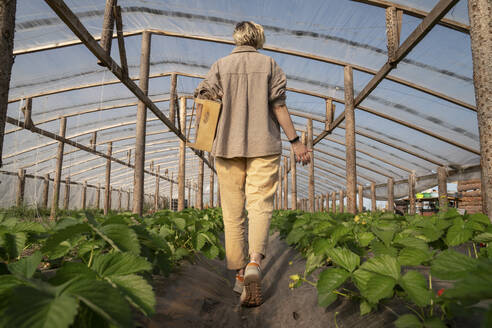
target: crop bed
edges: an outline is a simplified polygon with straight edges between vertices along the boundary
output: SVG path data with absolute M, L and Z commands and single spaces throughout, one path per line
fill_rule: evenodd
M 316 288 L 319 306 L 327 307 L 341 297 L 359 302 L 361 316 L 365 315 L 382 307 L 391 310 L 387 305 L 392 300 L 397 299 L 403 302 L 408 310 L 407 314 L 400 315 L 395 322 L 396 327 L 447 327 L 455 317 L 472 317 L 481 321 L 483 327 L 492 327 L 492 225 L 484 214 L 461 215 L 454 210 L 430 217 L 414 216 L 398 216 L 387 213 L 362 213 L 356 216 L 349 214 L 308 213 L 288 211 L 276 211 L 272 221 L 272 230 L 278 231 L 288 244 L 296 248 L 306 259 L 305 271 L 291 276 L 290 288 L 294 289 L 306 283 Z M 449 284 L 450 288 L 433 290 L 432 281 L 436 278 Z M 316 269 L 320 270 L 318 281 L 312 281 L 311 275 Z

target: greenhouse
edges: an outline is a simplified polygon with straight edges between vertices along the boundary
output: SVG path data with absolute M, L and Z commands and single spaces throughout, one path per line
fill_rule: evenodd
M 0 79 L 0 300 L 0 327 L 104 327 L 108 326 L 177 327 L 438 327 L 492 327 L 492 136 L 491 132 L 492 8 L 491 0 L 315 0 L 301 1 L 151 0 L 2 0 L 0 4 L 1 53 Z M 198 146 L 198 136 L 206 130 L 199 90 L 212 81 L 214 69 L 241 49 L 244 59 L 248 54 L 235 36 L 242 23 L 264 31 L 264 43 L 252 50 L 270 58 L 285 78 L 280 107 L 269 98 L 267 115 L 280 133 L 271 200 L 272 211 L 255 203 L 249 182 L 258 173 L 252 169 L 244 174 L 241 218 L 267 212 L 268 252 L 261 251 L 262 296 L 252 309 L 233 293 L 234 275 L 231 267 L 228 218 L 234 194 L 229 189 L 239 179 L 235 173 L 225 180 L 227 156 L 219 154 L 217 142 L 229 109 L 224 95 L 212 152 Z M 273 147 L 273 143 L 250 133 L 248 147 Z M 294 129 L 291 137 L 276 108 L 287 108 Z M 248 102 L 259 101 L 263 92 L 251 92 L 261 83 L 247 81 Z M 264 126 L 258 121 L 242 122 L 250 132 Z M 227 137 L 231 144 L 244 134 L 234 128 Z M 247 279 L 242 294 L 255 296 Z M 307 149 L 310 160 L 301 160 L 298 149 Z M 220 67 L 221 86 L 229 75 Z M 272 88 L 275 70 L 268 77 L 268 88 Z M 232 87 L 232 97 L 243 94 Z

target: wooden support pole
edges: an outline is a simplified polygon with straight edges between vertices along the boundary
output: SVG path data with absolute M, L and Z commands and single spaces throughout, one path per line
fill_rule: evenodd
M 394 182 L 393 178 L 388 178 L 387 185 L 387 194 L 388 206 L 387 210 L 390 212 L 394 212 Z
M 158 165 L 157 168 L 157 172 L 155 184 L 155 193 L 154 206 L 154 210 L 157 212 L 159 208 L 159 204 L 160 186 L 160 165 Z
M 335 108 L 335 104 L 334 104 L 332 99 L 330 98 L 331 99 L 326 99 L 326 111 L 325 126 L 325 130 L 327 130 L 330 128 L 330 124 L 332 124 L 334 118 Z
M 144 198 L 144 189 L 145 153 L 146 124 L 147 116 L 147 111 L 145 103 L 139 99 L 137 107 L 136 128 L 135 153 L 134 166 L 135 164 L 134 179 L 133 213 L 142 216 Z M 148 89 L 151 40 L 151 33 L 147 31 L 142 33 L 140 62 L 139 83 L 139 87 L 146 96 L 148 93 Z
M 50 214 L 50 220 L 55 218 L 59 203 L 60 187 L 63 159 L 64 147 L 64 143 L 61 141 L 59 141 L 58 144 L 57 156 L 54 179 L 52 204 Z M 66 118 L 64 117 L 60 119 L 60 128 L 59 135 L 64 138 L 66 131 Z
M 307 147 L 309 150 L 313 150 L 311 154 L 311 160 L 309 164 L 308 194 L 309 196 L 309 212 L 314 212 L 314 208 L 315 204 L 314 201 L 315 193 L 314 170 L 314 159 L 313 140 L 313 123 L 312 119 L 308 119 L 307 124 Z
M 218 182 L 217 187 L 217 206 L 220 207 L 221 207 L 221 198 L 220 189 L 220 185 Z
M 84 211 L 86 208 L 86 204 L 87 186 L 87 181 L 84 181 L 81 194 L 81 207 Z
M 188 189 L 188 195 L 186 205 L 187 208 L 191 207 L 191 181 L 189 180 L 188 179 L 186 185 Z
M 289 187 L 288 178 L 288 158 L 286 157 L 284 157 L 284 199 L 284 208 L 285 210 L 289 209 L 288 196 L 288 185 Z
M 124 77 L 128 77 L 128 66 L 127 62 L 125 45 L 124 40 L 123 28 L 123 24 L 121 12 L 121 7 L 119 6 L 114 6 L 114 16 L 116 24 L 118 44 L 119 51 L 120 57 L 120 62 L 122 70 L 123 75 Z
M 127 164 L 130 165 L 131 165 L 131 157 L 132 149 L 129 149 L 127 152 Z
M 374 182 L 372 182 L 371 185 L 370 189 L 371 191 L 371 211 L 374 212 L 377 210 L 376 203 L 376 186 Z
M 341 190 L 339 192 L 339 199 L 340 197 L 339 204 L 339 213 L 344 213 L 344 192 L 345 191 Z
M 204 175 L 204 163 L 203 159 L 199 158 L 198 167 L 198 187 L 196 199 L 196 207 L 200 210 L 204 209 L 203 208 L 203 195 Z
M 22 111 L 24 116 L 25 127 L 28 129 L 32 128 L 34 126 L 31 116 L 32 118 L 32 98 L 28 98 L 24 101 L 26 101 L 24 107 L 22 107 Z
M 16 205 L 19 207 L 23 205 L 24 204 L 25 184 L 25 179 L 26 171 L 23 169 L 19 169 L 18 174 L 18 185 L 17 190 Z
M 94 151 L 96 150 L 97 138 L 97 131 L 94 131 L 92 134 L 90 141 L 90 148 Z
M 439 207 L 440 211 L 446 211 L 448 207 L 447 185 L 447 171 L 445 167 L 438 167 L 437 171 L 438 179 L 438 187 L 439 203 Z
M 70 195 L 70 176 L 67 176 L 65 182 L 65 186 L 64 203 L 63 207 L 66 211 L 67 210 L 69 209 Z
M 279 194 L 280 186 L 279 183 L 276 191 L 275 194 L 274 206 L 275 204 L 275 210 L 279 210 Z
M 292 145 L 291 146 L 290 153 L 291 173 L 291 194 L 292 210 L 297 210 L 297 172 L 295 154 Z
M 43 197 L 42 201 L 42 205 L 44 208 L 48 208 L 49 187 L 50 175 L 48 174 L 46 174 L 44 177 Z
M 331 207 L 331 211 L 332 213 L 336 213 L 337 212 L 336 209 L 336 192 L 334 191 L 332 191 L 331 196 L 331 203 L 332 201 Z
M 415 190 L 416 178 L 415 172 L 412 172 L 409 176 L 408 184 L 408 188 L 409 208 L 409 214 L 413 215 L 416 214 L 416 194 Z
M 492 16 L 492 5 L 490 0 L 468 0 L 468 11 L 470 23 L 470 31 L 473 65 L 473 71 L 475 94 L 480 141 L 481 165 L 481 181 L 482 203 L 482 210 L 489 218 L 492 222 L 492 131 L 490 127 L 492 124 L 492 102 L 491 98 L 492 82 L 492 44 L 490 20 Z
M 106 54 L 110 56 L 111 50 L 112 40 L 114 25 L 114 7 L 116 4 L 117 0 L 106 0 L 105 12 L 104 13 L 103 24 L 100 44 Z M 106 65 L 101 62 L 98 62 L 99 65 L 104 66 Z
M 169 118 L 173 125 L 176 125 L 176 118 L 175 120 L 176 114 L 176 109 L 178 100 L 177 99 L 177 91 L 176 93 L 177 85 L 177 75 L 178 74 L 174 73 L 170 75 L 172 76 L 171 77 L 170 98 L 169 103 Z
M 185 141 L 180 140 L 179 153 L 179 160 L 178 183 L 178 211 L 184 210 L 185 206 L 185 165 L 186 165 L 185 161 L 186 145 Z M 179 105 L 180 114 L 179 116 L 180 122 L 181 131 L 184 135 L 186 132 L 186 98 L 181 96 Z
M 2 159 L 5 128 L 8 104 L 8 98 L 12 66 L 14 62 L 13 50 L 14 44 L 13 45 L 15 26 L 16 6 L 17 0 L 12 0 L 8 1 L 0 1 L 0 35 L 2 36 L 0 39 L 0 117 L 0 169 L 2 166 Z
M 398 21 L 397 16 L 397 12 L 395 7 L 387 7 L 386 10 L 386 28 L 387 40 L 388 60 L 391 64 L 396 61 L 396 53 L 398 49 L 399 45 Z
M 279 209 L 284 209 L 284 205 L 283 190 L 283 172 L 285 169 L 282 164 L 280 164 L 279 169 L 279 178 L 278 176 L 279 184 L 278 190 L 279 196 Z
M 113 188 L 111 185 L 109 188 L 109 197 L 108 208 L 108 212 L 111 211 L 112 207 L 112 200 Z
M 100 209 L 100 203 L 101 191 L 101 187 L 99 182 L 97 187 L 96 194 L 96 209 Z
M 325 212 L 329 212 L 330 210 L 330 195 L 328 191 L 325 196 L 326 200 L 326 205 Z
M 355 122 L 354 103 L 353 74 L 352 66 L 346 66 L 344 69 L 345 116 L 345 132 L 346 154 L 346 178 L 347 200 L 347 209 L 349 213 L 356 214 L 356 185 L 357 181 L 356 170 Z
M 110 205 L 111 197 L 110 189 L 111 165 L 111 160 L 107 158 L 106 162 L 106 166 L 105 187 L 105 194 L 104 211 L 104 215 L 107 215 L 110 209 Z M 108 142 L 107 154 L 109 157 L 112 156 L 112 142 L 110 142 L 109 144 Z
M 211 168 L 210 172 L 209 183 L 209 207 L 212 208 L 214 207 L 214 172 Z M 212 168 L 214 165 L 214 158 L 209 153 L 209 162 Z
M 358 211 L 359 213 L 364 211 L 363 204 L 363 187 L 362 185 L 358 185 Z
M 122 191 L 120 188 L 118 191 L 118 211 L 121 212 L 122 208 Z
M 171 172 L 170 189 L 170 202 L 169 209 L 173 211 L 174 211 L 173 198 L 173 184 L 174 186 L 173 180 L 174 182 L 173 177 L 173 172 Z
M 326 195 L 322 194 L 320 196 L 321 201 L 320 212 L 324 212 L 325 210 L 325 196 Z

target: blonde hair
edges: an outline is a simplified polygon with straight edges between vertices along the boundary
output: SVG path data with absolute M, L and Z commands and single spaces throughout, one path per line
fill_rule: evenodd
M 244 21 L 237 24 L 234 31 L 233 36 L 236 46 L 247 45 L 252 46 L 257 49 L 261 49 L 265 43 L 265 39 L 264 30 L 262 26 L 252 21 Z

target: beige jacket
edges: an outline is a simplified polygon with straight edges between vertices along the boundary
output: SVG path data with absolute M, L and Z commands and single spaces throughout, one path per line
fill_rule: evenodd
M 195 91 L 195 97 L 218 100 L 222 100 L 222 108 L 212 151 L 213 156 L 229 158 L 240 157 L 257 157 L 277 154 L 281 154 L 280 126 L 272 110 L 274 106 L 285 105 L 286 78 L 285 74 L 272 58 L 259 53 L 253 46 L 238 46 L 227 56 L 220 59 L 213 64 L 205 79 L 199 85 Z

